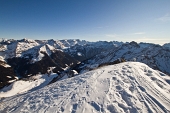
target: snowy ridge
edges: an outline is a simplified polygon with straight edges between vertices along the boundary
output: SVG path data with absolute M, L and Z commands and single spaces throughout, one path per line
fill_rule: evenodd
M 16 52 L 16 56 L 14 57 L 21 57 L 23 52 L 24 52 L 34 47 L 39 45 L 36 41 L 32 40 L 27 40 L 29 41 L 19 42 L 17 43 Z
M 0 104 L 0 112 L 10 112 L 14 113 L 23 112 L 35 112 L 40 113 L 44 112 L 49 113 L 59 112 L 68 113 L 76 113 L 74 112 L 83 113 L 98 113 L 102 112 L 109 113 L 138 113 L 136 112 L 145 113 L 170 113 L 170 95 L 169 97 L 170 89 L 170 77 L 158 71 L 153 70 L 143 63 L 133 62 L 120 63 L 120 64 L 103 67 L 80 75 L 69 79 L 67 79 L 54 83 L 39 90 L 32 92 L 16 97 L 12 97 L 1 99 Z
M 112 62 L 117 59 L 122 58 L 126 59 L 128 61 L 136 61 L 141 62 L 146 64 L 152 68 L 155 69 L 160 70 L 165 73 L 170 74 L 170 54 L 170 49 L 164 49 L 162 46 L 153 44 L 141 43 L 137 44 L 136 42 L 130 42 L 132 43 L 127 43 L 120 46 L 116 48 L 113 48 L 108 51 L 105 51 L 97 55 L 90 59 L 86 62 L 85 63 L 84 67 L 94 68 L 98 66 L 98 65 L 103 63 Z
M 54 39 L 48 40 L 34 40 L 28 39 L 16 40 L 8 39 L 10 40 L 5 39 L 0 42 L 0 50 L 0 54 L 0 55 L 4 57 L 4 59 L 6 59 L 14 57 L 27 57 L 29 53 L 34 55 L 32 56 L 36 56 L 34 54 L 37 54 L 40 51 L 36 51 L 43 46 L 47 46 L 46 45 L 53 47 L 53 49 L 57 49 L 64 50 L 70 48 L 69 50 L 72 51 L 76 51 L 77 47 L 79 48 L 81 46 L 86 46 L 86 44 L 89 48 L 101 48 L 100 46 L 107 48 L 108 45 L 114 45 L 116 47 L 122 44 L 122 42 L 113 41 L 113 42 L 100 41 L 96 42 L 90 42 L 83 40 L 75 39 L 57 40 L 52 40 Z
M 84 45 L 88 43 L 90 43 L 84 40 L 82 40 L 82 41 L 78 39 L 70 40 L 72 39 L 66 40 L 52 40 L 54 39 L 48 40 L 34 40 L 28 39 L 16 40 L 8 39 L 10 40 L 5 39 L 0 42 L 0 50 L 3 50 L 1 51 L 0 51 L 0 55 L 4 57 L 5 59 L 15 57 L 24 57 L 31 53 L 33 54 L 37 54 L 37 48 L 39 48 L 46 45 L 50 46 L 56 49 L 63 49 L 68 48 L 72 46 L 79 45 Z

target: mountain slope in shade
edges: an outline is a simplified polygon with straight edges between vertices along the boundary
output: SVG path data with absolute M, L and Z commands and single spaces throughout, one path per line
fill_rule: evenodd
M 8 85 L 14 81 L 18 79 L 14 72 L 14 69 L 4 61 L 0 59 L 0 88 L 4 87 L 4 86 Z
M 112 62 L 120 58 L 123 58 L 127 60 L 128 61 L 135 61 L 144 63 L 152 68 L 163 72 L 170 75 L 170 49 L 162 47 L 163 46 L 153 44 L 145 43 L 139 43 L 139 44 L 135 42 L 131 42 L 122 45 L 116 48 L 113 48 L 108 51 L 105 51 L 99 54 L 98 54 L 92 58 L 85 62 L 79 67 L 81 68 L 83 67 L 88 69 L 89 68 L 94 68 L 101 64 L 105 63 Z
M 19 40 L 9 39 L 4 39 L 0 41 L 0 61 L 5 61 L 6 65 L 10 66 L 11 67 L 7 69 L 5 68 L 0 66 L 1 70 L 0 84 L 0 88 L 2 88 L 7 85 L 9 84 L 8 81 L 10 80 L 11 84 L 11 80 L 13 81 L 17 80 L 15 78 L 11 76 L 16 76 L 21 79 L 22 78 L 26 78 L 30 76 L 33 76 L 40 73 L 43 74 L 48 73 L 49 68 L 53 68 L 52 72 L 56 73 L 60 73 L 76 66 L 80 61 L 88 59 L 99 53 L 108 49 L 114 47 L 121 45 L 123 43 L 113 41 L 113 42 L 100 41 L 98 42 L 90 42 L 83 40 L 76 39 L 62 40 L 37 40 L 25 39 Z M 13 71 L 13 75 L 11 75 L 11 71 Z M 10 79 L 9 79 L 5 79 L 9 77 L 10 76 Z M 6 72 L 9 70 L 10 73 Z
M 167 43 L 163 45 L 163 47 L 168 48 L 170 49 L 170 43 Z
M 35 112 L 40 113 L 44 112 L 49 113 L 85 113 L 98 113 L 102 112 L 111 113 L 135 113 L 139 112 L 144 113 L 163 113 L 161 112 L 170 113 L 170 95 L 169 97 L 170 89 L 170 77 L 158 71 L 153 70 L 146 65 L 142 63 L 134 62 L 126 62 L 118 64 L 109 66 L 101 67 L 100 68 L 80 75 L 72 78 L 63 80 L 52 84 L 41 89 L 33 92 L 28 93 L 24 95 L 16 96 L 3 99 L 0 100 L 0 112 L 10 112 L 14 113 L 23 112 Z
M 67 53 L 75 58 L 80 61 L 82 61 L 92 58 L 92 57 L 105 51 L 107 51 L 114 48 L 121 46 L 123 43 L 124 42 L 112 41 L 109 42 L 105 41 L 97 41 L 99 42 L 94 42 L 88 43 L 85 45 L 79 45 L 71 46 L 70 48 L 63 50 Z

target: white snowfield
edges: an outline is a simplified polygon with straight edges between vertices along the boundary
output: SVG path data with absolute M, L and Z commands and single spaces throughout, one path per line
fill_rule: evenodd
M 36 91 L 15 97 L 16 96 L 12 97 L 1 99 L 0 104 L 0 112 L 5 113 L 41 113 L 103 113 L 170 113 L 170 77 L 158 71 L 154 70 L 150 68 L 146 65 L 142 63 L 134 62 L 119 63 L 121 64 L 102 67 L 97 69 L 80 75 L 73 78 L 61 80 L 61 81 L 54 83 Z
M 8 97 L 13 96 L 15 95 L 24 93 L 28 91 L 34 91 L 43 87 L 44 87 L 49 84 L 52 80 L 54 78 L 59 75 L 55 74 L 57 73 L 53 73 L 49 76 L 46 74 L 43 75 L 39 74 L 38 74 L 35 76 L 30 77 L 29 80 L 21 80 L 13 81 L 15 82 L 11 81 L 12 82 L 14 82 L 8 86 L 4 87 L 5 88 L 0 89 L 0 98 L 3 97 Z

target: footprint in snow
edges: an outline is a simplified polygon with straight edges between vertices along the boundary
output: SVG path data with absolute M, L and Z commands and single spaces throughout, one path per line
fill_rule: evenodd
M 123 71 L 124 70 L 128 69 L 126 67 L 122 67 Z
M 164 88 L 164 84 L 165 85 L 162 81 L 158 80 L 157 79 L 156 83 L 160 88 Z
M 128 65 L 124 65 L 128 68 L 132 68 L 132 67 Z
M 112 113 L 118 113 L 118 112 L 116 108 L 116 107 L 111 104 L 112 105 L 107 105 L 107 110 L 111 112 Z
M 113 80 L 117 80 L 117 78 L 116 77 L 112 77 Z
M 146 92 L 145 88 L 141 87 L 143 86 L 137 86 L 139 87 L 141 91 Z
M 100 111 L 101 108 L 100 105 L 99 105 L 93 101 L 89 102 L 87 102 L 97 110 L 95 111 Z
M 162 76 L 167 76 L 163 73 L 158 73 Z
M 116 89 L 119 91 L 123 90 L 122 89 L 122 87 L 120 86 L 116 86 Z
M 152 71 L 150 70 L 148 70 L 148 73 L 152 73 Z
M 135 80 L 135 78 L 131 76 L 127 76 L 132 80 Z
M 147 76 L 153 76 L 153 74 L 151 73 L 146 73 Z
M 151 80 L 156 81 L 158 79 L 155 77 L 151 77 Z
M 131 92 L 134 92 L 135 88 L 134 86 L 130 86 L 129 89 Z
M 76 111 L 78 106 L 77 102 L 76 104 L 73 104 L 72 111 L 71 113 L 76 113 Z
M 126 70 L 122 70 L 123 73 L 126 73 Z
M 133 73 L 129 70 L 127 70 L 127 73 Z
M 128 79 L 124 79 L 123 82 L 127 83 L 131 83 L 130 82 Z
M 144 73 L 145 71 L 147 76 L 152 76 L 153 74 L 154 73 L 150 70 L 145 70 Z

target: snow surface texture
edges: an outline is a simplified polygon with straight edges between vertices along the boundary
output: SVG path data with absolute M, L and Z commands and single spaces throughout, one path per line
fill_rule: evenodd
M 0 100 L 0 112 L 17 113 L 21 112 L 40 113 L 46 112 L 49 113 L 62 113 L 60 112 L 69 113 L 98 113 L 102 112 L 107 113 L 148 113 L 170 113 L 170 95 L 169 97 L 170 90 L 170 77 L 158 71 L 153 70 L 146 65 L 141 63 L 135 62 L 125 62 L 120 64 L 103 67 L 80 75 L 72 78 L 63 80 L 52 84 L 45 87 L 39 90 L 32 92 L 23 95 L 6 98 Z

